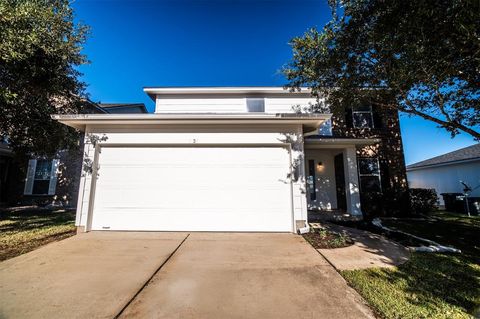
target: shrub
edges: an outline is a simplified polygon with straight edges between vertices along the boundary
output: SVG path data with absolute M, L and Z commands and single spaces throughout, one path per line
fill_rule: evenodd
M 316 249 L 325 249 L 340 248 L 350 246 L 355 242 L 351 239 L 348 235 L 331 231 L 324 228 L 312 228 L 310 232 L 303 235 L 304 238 Z
M 415 214 L 424 214 L 434 210 L 438 209 L 438 204 L 439 200 L 435 189 L 410 188 L 409 193 L 410 191 L 410 201 L 412 212 Z

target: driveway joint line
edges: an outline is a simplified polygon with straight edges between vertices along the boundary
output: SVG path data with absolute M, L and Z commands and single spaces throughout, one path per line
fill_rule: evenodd
M 116 319 L 120 317 L 123 313 L 130 305 L 136 298 L 148 285 L 151 281 L 159 272 L 163 267 L 179 249 L 187 239 L 189 237 L 190 233 L 189 233 L 170 254 L 166 259 L 153 273 L 145 282 L 142 286 L 125 305 L 112 319 Z

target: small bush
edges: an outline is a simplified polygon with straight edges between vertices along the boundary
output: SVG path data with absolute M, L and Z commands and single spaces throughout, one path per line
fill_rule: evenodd
M 432 211 L 438 209 L 438 204 L 439 200 L 435 189 L 412 188 L 409 190 L 410 194 L 410 201 L 412 212 L 415 214 L 424 214 Z
M 314 228 L 310 232 L 303 235 L 304 238 L 316 249 L 325 249 L 340 248 L 350 246 L 354 244 L 353 240 L 345 234 L 336 233 L 323 228 L 318 229 Z

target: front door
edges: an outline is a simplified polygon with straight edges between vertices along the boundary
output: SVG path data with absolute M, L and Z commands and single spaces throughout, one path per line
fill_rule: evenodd
M 336 193 L 337 199 L 337 203 L 338 209 L 346 211 L 346 192 L 344 164 L 343 154 L 341 153 L 334 157 L 335 175 Z

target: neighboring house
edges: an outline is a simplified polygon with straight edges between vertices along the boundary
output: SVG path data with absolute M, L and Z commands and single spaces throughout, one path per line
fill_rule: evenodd
M 108 113 L 115 114 L 125 114 L 144 113 L 148 113 L 147 109 L 143 103 L 98 103 L 99 106 Z
M 0 144 L 0 202 L 3 206 L 20 204 L 57 205 L 72 207 L 76 207 L 78 196 L 78 189 L 82 172 L 83 150 L 84 135 L 81 136 L 78 150 L 59 150 L 54 158 L 42 158 L 38 157 L 30 159 L 26 168 L 19 167 L 12 151 L 6 142 Z M 87 101 L 84 112 L 88 114 L 104 114 L 147 113 L 144 104 L 104 104 Z
M 462 181 L 474 189 L 470 196 L 480 197 L 480 143 L 470 146 L 407 166 L 407 171 L 409 186 L 413 188 L 420 188 L 435 189 L 440 198 L 440 204 L 444 206 L 444 202 L 441 193 L 463 193 L 464 186 L 459 182 Z
M 156 102 L 155 114 L 118 114 L 58 115 L 54 117 L 62 123 L 103 139 L 96 144 L 85 139 L 85 152 L 92 165 L 92 173 L 81 177 L 76 224 L 81 230 L 220 231 L 257 231 L 294 232 L 306 226 L 309 212 L 330 215 L 341 213 L 352 218 L 389 213 L 394 215 L 405 201 L 406 185 L 404 160 L 397 112 L 383 114 L 367 103 L 335 114 L 298 114 L 293 109 L 307 108 L 316 102 L 308 89 L 293 93 L 278 87 L 183 87 L 163 88 L 155 87 L 143 89 Z
M 13 151 L 9 148 L 8 144 L 7 139 L 0 137 L 0 207 L 4 206 L 7 204 L 9 196 L 11 192 L 9 185 L 11 185 L 12 181 L 17 174 L 18 176 L 17 167 L 11 163 L 13 163 Z

